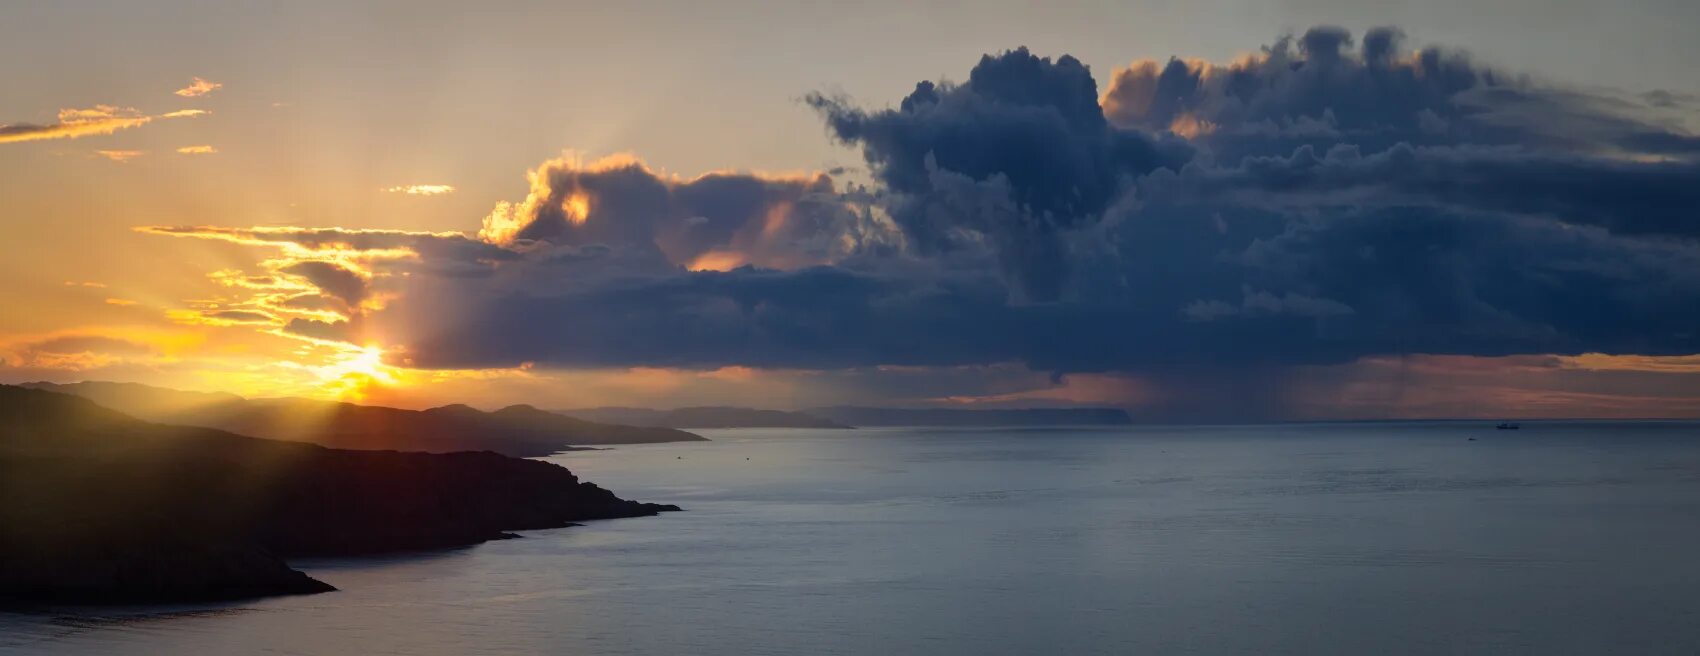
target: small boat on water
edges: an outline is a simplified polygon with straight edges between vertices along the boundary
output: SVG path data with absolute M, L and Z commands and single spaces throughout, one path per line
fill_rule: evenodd
M 1497 425 L 1495 429 L 1502 430 L 1516 430 L 1520 429 L 1520 425 L 1516 423 L 1505 422 Z

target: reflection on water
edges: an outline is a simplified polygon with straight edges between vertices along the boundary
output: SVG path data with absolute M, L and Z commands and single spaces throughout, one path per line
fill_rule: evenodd
M 83 633 L 96 632 L 119 634 L 145 635 L 153 631 L 149 625 L 174 623 L 197 618 L 216 618 L 249 611 L 251 609 L 236 607 L 178 607 L 178 611 L 164 607 L 137 606 L 133 607 L 109 607 L 97 609 L 43 609 L 29 614 L 42 620 L 31 636 L 16 635 L 10 636 L 11 640 L 0 638 L 0 647 L 18 647 L 38 642 L 46 643 L 73 637 Z
M 1378 653 L 1697 653 L 1700 644 L 1700 430 L 1689 424 L 1528 424 L 1513 434 L 1463 423 L 1040 430 L 704 431 L 714 442 L 568 453 L 556 459 L 625 496 L 684 505 L 687 513 L 601 522 L 463 549 L 391 558 L 302 561 L 298 565 L 344 591 L 218 607 L 78 610 L 0 616 L 0 649 L 26 653 L 797 654 L 1262 653 L 1349 654 Z

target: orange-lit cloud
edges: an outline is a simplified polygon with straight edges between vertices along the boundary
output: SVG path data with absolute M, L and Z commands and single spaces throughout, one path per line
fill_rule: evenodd
M 158 119 L 180 118 L 200 116 L 209 113 L 203 110 L 179 110 L 156 116 L 145 115 L 132 108 L 124 108 L 107 105 L 99 105 L 86 109 L 63 109 L 59 111 L 57 123 L 47 125 L 23 124 L 0 125 L 0 144 L 53 139 L 76 138 L 97 135 L 109 135 L 117 131 L 143 125 Z
M 196 97 L 203 96 L 221 88 L 224 84 L 210 81 L 199 77 L 194 77 L 191 84 L 183 88 L 172 92 L 176 95 L 182 97 Z
M 142 114 L 133 109 L 102 105 L 89 109 L 62 109 L 58 115 L 58 123 L 47 125 L 22 124 L 0 125 L 0 143 L 5 143 L 111 134 L 119 130 L 135 127 L 150 122 L 153 118 Z
M 457 191 L 454 186 L 443 184 L 416 184 L 412 185 L 395 186 L 386 188 L 383 190 L 390 193 L 401 193 L 409 195 L 430 196 L 445 195 Z
M 1675 373 L 1700 373 L 1700 354 L 1683 356 L 1657 356 L 1613 355 L 1597 353 L 1588 353 L 1583 355 L 1559 357 L 1554 360 L 1562 367 L 1581 370 L 1596 371 L 1629 371 Z
M 461 233 L 447 232 L 268 226 L 249 228 L 228 228 L 212 226 L 139 226 L 134 229 L 141 233 L 222 241 L 252 246 L 264 246 L 279 249 L 286 259 L 267 262 L 282 267 L 302 259 L 333 261 L 346 266 L 361 266 L 372 261 L 415 259 L 421 249 L 435 246 L 445 248 L 463 246 L 495 252 L 495 247 L 474 242 Z M 249 284 L 263 284 L 257 278 Z M 270 286 L 272 281 L 265 281 L 263 285 Z
M 137 328 L 111 327 L 105 328 L 61 331 L 47 334 L 0 337 L 0 360 L 8 367 L 26 369 L 81 371 L 124 365 L 153 365 L 172 362 L 181 352 L 201 342 L 199 336 Z
M 218 152 L 212 145 L 195 145 L 191 146 L 179 147 L 174 151 L 180 154 L 190 155 L 213 154 Z
M 1190 139 L 1209 134 L 1215 130 L 1215 125 L 1208 121 L 1203 120 L 1192 114 L 1187 113 L 1176 117 L 1169 127 L 1170 131 L 1177 135 Z
M 104 299 L 105 304 L 123 307 L 137 305 L 137 301 L 126 299 L 111 297 Z
M 63 285 L 67 286 L 96 288 L 105 288 L 106 285 L 102 283 L 90 281 L 65 281 Z
M 728 270 L 745 264 L 787 270 L 832 263 L 870 244 L 895 245 L 901 238 L 895 227 L 839 188 L 826 173 L 776 173 L 713 171 L 689 178 L 654 169 L 629 153 L 588 160 L 575 152 L 543 163 L 527 173 L 529 191 L 522 202 L 500 202 L 483 220 L 477 237 L 489 243 L 527 249 L 540 242 L 573 246 L 596 244 L 659 250 L 671 264 L 691 270 Z
M 175 322 L 192 325 L 229 326 L 248 324 L 257 324 L 270 325 L 276 323 L 277 318 L 265 312 L 239 309 L 229 309 L 227 310 L 169 310 L 166 315 Z
M 114 162 L 122 163 L 143 156 L 146 151 L 132 150 L 97 150 L 94 154 Z
M 704 253 L 686 265 L 687 269 L 693 271 L 728 271 L 749 263 L 742 253 L 730 251 L 720 251 L 716 250 Z
M 1295 417 L 1319 419 L 1412 418 L 1597 418 L 1700 417 L 1700 363 L 1700 356 L 1628 356 L 1586 354 L 1577 356 L 1531 355 L 1492 357 L 1445 355 L 1373 356 L 1343 365 L 1301 368 L 1288 383 L 1288 399 Z
M 247 325 L 264 333 L 332 349 L 365 348 L 383 349 L 383 341 L 364 319 L 368 314 L 382 309 L 400 293 L 394 288 L 404 282 L 414 266 L 441 266 L 438 262 L 421 262 L 420 253 L 442 255 L 477 268 L 485 260 L 500 259 L 511 253 L 456 233 L 328 228 L 266 227 L 235 229 L 200 226 L 143 226 L 136 229 L 146 233 L 222 241 L 276 249 L 279 255 L 259 261 L 260 271 L 226 269 L 210 272 L 209 279 L 237 293 L 235 297 L 220 296 L 206 301 L 187 301 L 188 308 L 171 310 L 168 316 L 178 324 L 223 327 Z

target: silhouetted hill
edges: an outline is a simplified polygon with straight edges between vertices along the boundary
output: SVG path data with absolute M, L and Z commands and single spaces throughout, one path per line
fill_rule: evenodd
M 1132 423 L 1125 410 L 1114 408 L 1043 408 L 1021 409 L 902 409 L 847 406 L 835 406 L 805 410 L 812 415 L 855 426 L 1004 426 L 1079 425 L 1124 425 Z
M 664 410 L 623 407 L 607 407 L 557 411 L 562 414 L 593 421 L 642 426 L 681 428 L 813 428 L 844 429 L 852 427 L 830 420 L 799 412 L 720 406 L 703 406 Z
M 386 449 L 438 453 L 485 450 L 518 457 L 541 456 L 579 446 L 591 446 L 704 440 L 699 436 L 674 429 L 603 424 L 541 411 L 529 406 L 512 406 L 489 414 L 460 404 L 419 411 L 296 398 L 245 399 L 231 394 L 190 392 L 130 383 L 86 382 L 72 384 L 28 383 L 25 387 L 81 396 L 109 408 L 152 422 L 208 427 L 264 438 L 308 442 L 335 448 L 370 450 Z
M 481 452 L 436 454 L 328 449 L 317 445 L 250 438 L 219 430 L 147 423 L 70 395 L 0 385 L 0 599 L 78 603 L 191 601 L 327 591 L 332 588 L 289 568 L 279 557 L 299 555 L 343 555 L 467 545 L 507 536 L 505 531 L 561 527 L 578 520 L 652 515 L 675 507 L 626 501 L 554 464 Z

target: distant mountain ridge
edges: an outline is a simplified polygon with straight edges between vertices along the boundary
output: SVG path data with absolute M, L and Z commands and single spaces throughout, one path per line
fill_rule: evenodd
M 207 427 L 255 437 L 303 442 L 344 449 L 418 451 L 434 453 L 486 450 L 517 457 L 534 457 L 585 446 L 694 441 L 706 439 L 677 429 L 604 424 L 547 412 L 528 405 L 515 405 L 487 413 L 458 403 L 420 411 L 298 398 L 247 399 L 232 394 L 183 391 L 132 383 L 86 382 L 70 384 L 28 383 L 21 387 L 81 396 L 100 405 L 144 420 L 178 425 Z
M 593 421 L 642 426 L 678 428 L 800 428 L 847 429 L 852 427 L 831 420 L 800 412 L 724 406 L 698 406 L 665 410 L 629 407 L 605 407 L 555 411 L 561 414 Z
M 506 531 L 565 527 L 578 520 L 646 516 L 678 508 L 624 500 L 554 464 L 484 452 L 437 454 L 329 449 L 312 444 L 251 438 L 219 430 L 147 423 L 72 395 L 0 384 L 0 602 L 55 603 L 139 603 L 201 601 L 329 591 L 335 589 L 290 568 L 279 556 L 346 556 L 377 552 L 462 546 L 510 536 Z
M 1017 409 L 972 409 L 938 408 L 912 409 L 847 406 L 835 406 L 806 409 L 807 414 L 846 424 L 865 427 L 884 426 L 968 426 L 991 427 L 1002 426 L 1127 425 L 1133 422 L 1125 410 L 1117 408 L 1039 408 Z

